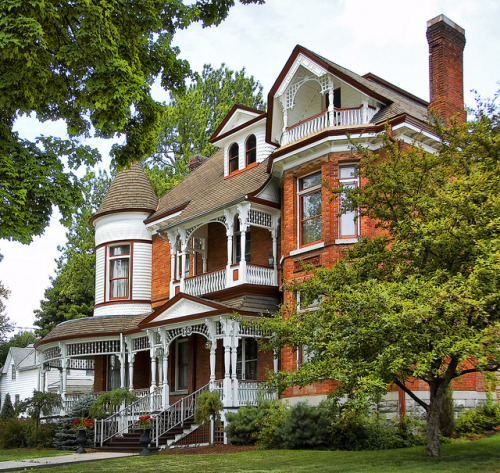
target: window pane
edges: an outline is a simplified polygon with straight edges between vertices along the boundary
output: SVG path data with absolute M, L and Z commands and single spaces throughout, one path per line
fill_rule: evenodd
M 178 354 L 177 387 L 180 388 L 187 388 L 188 384 L 188 342 L 182 342 L 178 344 Z
M 319 172 L 314 174 L 313 174 L 300 179 L 300 190 L 303 190 L 310 187 L 321 184 L 321 173 Z
M 340 179 L 348 179 L 355 178 L 356 176 L 356 166 L 343 166 L 345 167 L 340 167 Z
M 111 247 L 110 250 L 110 255 L 112 256 L 128 254 L 130 253 L 130 249 L 129 245 L 122 245 L 120 246 Z
M 301 232 L 302 240 L 301 244 L 304 245 L 315 242 L 321 240 L 321 216 L 314 218 L 302 222 L 301 228 Z
M 303 196 L 302 196 L 301 200 L 302 204 L 301 215 L 301 221 L 321 214 L 321 191 L 317 191 Z
M 350 236 L 357 235 L 356 222 L 356 211 L 344 211 L 340 217 L 340 236 Z M 344 187 L 351 189 L 356 187 L 355 184 L 344 184 Z M 341 193 L 341 205 L 345 197 L 345 193 Z
M 251 135 L 248 139 L 246 145 L 246 153 L 247 165 L 256 162 L 256 140 L 255 135 Z
M 127 259 L 117 259 L 115 260 L 111 260 L 111 277 L 112 279 L 117 278 L 128 278 L 128 268 L 129 260 Z
M 128 282 L 128 278 L 124 279 L 116 279 L 111 281 L 111 298 L 124 297 L 128 297 L 128 288 L 129 290 Z

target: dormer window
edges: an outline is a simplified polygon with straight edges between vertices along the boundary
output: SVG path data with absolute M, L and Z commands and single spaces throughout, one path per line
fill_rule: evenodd
M 123 299 L 129 297 L 129 285 L 130 251 L 130 245 L 121 245 L 110 247 L 109 259 L 110 267 L 110 299 Z
M 239 147 L 237 143 L 233 143 L 235 144 L 232 144 L 229 150 L 229 172 L 230 174 L 238 170 L 239 168 Z
M 247 139 L 246 144 L 246 164 L 247 166 L 251 164 L 256 162 L 256 139 L 255 135 L 251 134 Z

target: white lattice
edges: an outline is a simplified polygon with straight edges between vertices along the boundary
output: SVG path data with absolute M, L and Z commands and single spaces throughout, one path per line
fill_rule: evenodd
M 149 340 L 147 336 L 143 336 L 145 337 L 136 338 L 132 340 L 132 350 L 134 351 L 138 351 L 145 350 L 150 348 Z
M 120 353 L 120 340 L 106 340 L 104 341 L 97 341 L 77 343 L 67 345 L 67 355 L 70 356 L 82 355 L 99 354 L 103 354 Z
M 252 208 L 249 212 L 247 221 L 252 225 L 261 226 L 261 227 L 270 228 L 272 227 L 272 215 L 253 209 Z
M 44 351 L 42 355 L 44 361 L 48 361 L 54 359 L 59 359 L 61 355 L 61 351 L 60 347 L 53 347 Z

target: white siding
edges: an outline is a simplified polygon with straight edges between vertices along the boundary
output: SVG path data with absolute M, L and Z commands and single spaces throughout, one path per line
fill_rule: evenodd
M 94 316 L 124 315 L 135 315 L 146 314 L 151 311 L 151 305 L 149 304 L 130 303 L 130 302 L 125 301 L 118 304 L 106 305 L 94 308 Z
M 143 222 L 150 214 L 146 212 L 124 212 L 120 213 L 105 215 L 95 220 L 95 241 L 96 247 L 102 244 L 107 243 L 125 240 L 152 240 L 151 234 L 146 228 Z
M 105 247 L 102 247 L 96 250 L 96 265 L 95 288 L 95 304 L 103 303 L 105 299 L 104 300 L 105 274 Z
M 151 283 L 152 261 L 152 244 L 137 242 L 132 245 L 133 247 L 132 298 L 135 300 L 149 300 L 151 297 Z

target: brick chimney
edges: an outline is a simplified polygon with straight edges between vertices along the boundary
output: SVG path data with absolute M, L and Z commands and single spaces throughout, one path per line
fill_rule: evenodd
M 440 15 L 427 22 L 427 38 L 429 46 L 430 80 L 430 97 L 429 112 L 436 114 L 449 125 L 451 117 L 457 115 L 458 122 L 466 122 L 466 113 L 464 109 L 463 90 L 463 52 L 466 40 L 464 30 L 444 15 Z
M 194 155 L 190 158 L 188 163 L 189 173 L 191 173 L 206 161 L 208 160 L 208 158 L 204 156 L 197 154 L 195 155 Z

